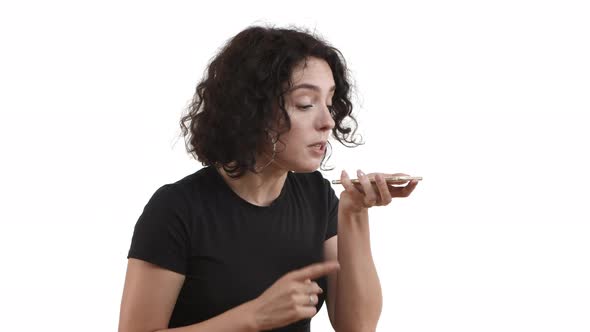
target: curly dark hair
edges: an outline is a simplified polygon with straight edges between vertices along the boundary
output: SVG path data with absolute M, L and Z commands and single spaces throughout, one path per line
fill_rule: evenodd
M 335 123 L 332 134 L 340 143 L 348 147 L 355 147 L 363 143 L 357 141 L 355 134 L 358 124 L 352 113 L 353 106 L 350 100 L 352 89 L 345 60 L 340 51 L 306 29 L 294 27 L 282 28 L 251 26 L 242 31 L 232 38 L 209 63 L 206 75 L 198 84 L 192 101 L 188 107 L 188 113 L 181 118 L 180 124 L 187 151 L 205 166 L 213 165 L 223 168 L 231 177 L 239 177 L 249 170 L 255 173 L 256 155 L 269 136 L 280 140 L 280 135 L 290 130 L 291 123 L 285 107 L 284 95 L 292 86 L 291 76 L 294 67 L 309 57 L 314 57 L 325 60 L 331 68 L 335 83 L 335 90 L 330 111 Z M 273 125 L 277 120 L 277 114 L 279 122 L 286 124 L 285 131 L 277 131 Z M 325 171 L 324 164 L 327 159 L 325 154 L 320 168 Z M 348 118 L 352 125 L 346 126 L 343 121 Z M 274 131 L 275 135 L 268 135 Z

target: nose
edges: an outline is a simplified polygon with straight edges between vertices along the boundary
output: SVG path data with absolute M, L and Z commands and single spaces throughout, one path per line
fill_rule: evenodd
M 324 131 L 328 131 L 333 129 L 335 125 L 335 122 L 330 111 L 329 107 L 325 106 L 321 112 L 321 118 L 319 119 L 320 129 L 320 130 Z

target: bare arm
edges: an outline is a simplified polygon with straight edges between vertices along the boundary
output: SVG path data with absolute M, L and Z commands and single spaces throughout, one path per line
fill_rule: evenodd
M 347 220 L 351 217 L 340 216 L 339 225 L 339 236 L 335 236 L 325 241 L 324 246 L 324 255 L 326 260 L 338 260 L 341 265 L 341 269 L 328 275 L 328 292 L 326 300 L 329 318 L 333 328 L 337 331 L 374 331 L 381 312 L 382 301 L 380 284 L 370 250 L 368 225 L 366 220 Z
M 337 250 L 341 269 L 338 274 L 335 306 L 334 310 L 337 332 L 350 331 L 375 331 L 382 308 L 382 299 L 381 286 L 371 252 L 368 216 L 366 212 L 359 215 L 339 213 L 339 232 Z
M 252 302 L 247 302 L 241 305 L 203 322 L 179 328 L 168 329 L 168 324 L 179 293 L 185 279 L 184 275 L 171 271 L 141 260 L 129 258 L 121 306 L 118 332 L 162 332 L 167 331 L 188 332 L 211 331 L 242 331 L 246 332 L 255 331 L 254 318 L 250 313 Z
M 335 271 L 327 275 L 328 292 L 326 296 L 326 302 L 329 319 L 332 326 L 336 331 L 336 325 L 335 310 L 337 295 L 338 275 L 339 271 Z M 327 261 L 337 261 L 338 259 L 337 247 L 338 243 L 338 236 L 336 235 L 330 238 L 324 242 L 324 259 Z

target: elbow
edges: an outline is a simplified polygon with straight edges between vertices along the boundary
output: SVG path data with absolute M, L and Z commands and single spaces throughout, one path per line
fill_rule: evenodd
M 140 331 L 137 329 L 132 328 L 127 326 L 128 327 L 121 327 L 121 325 L 118 329 L 118 332 L 149 332 L 147 331 Z
M 367 322 L 359 322 L 356 324 L 347 323 L 333 324 L 334 331 L 338 332 L 375 332 L 377 327 L 376 321 L 375 323 Z
M 335 329 L 336 332 L 374 332 L 376 331 L 376 327 L 362 326 L 347 326 L 343 327 L 340 327 Z
M 135 326 L 136 327 L 132 326 L 126 325 L 128 326 L 123 325 L 119 325 L 118 332 L 162 332 L 167 330 L 165 329 L 155 329 L 143 328 Z
M 365 319 L 354 319 L 340 320 L 336 319 L 331 322 L 333 327 L 336 332 L 375 332 L 377 329 L 377 325 L 379 320 L 380 314 L 380 309 L 377 313 L 372 315 L 368 313 L 363 315 L 368 317 Z

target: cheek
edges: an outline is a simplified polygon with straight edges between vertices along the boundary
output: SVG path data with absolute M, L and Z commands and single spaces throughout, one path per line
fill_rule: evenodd
M 302 153 L 303 153 L 306 146 L 306 141 L 303 136 L 296 131 L 291 130 L 288 135 L 281 136 L 281 141 L 284 146 L 280 148 L 282 152 L 281 153 L 281 158 L 291 160 L 300 158 Z
M 303 131 L 299 130 L 299 128 L 293 127 L 292 127 L 288 134 L 283 137 L 285 138 L 281 140 L 287 145 L 287 148 L 292 148 L 294 149 L 302 147 L 300 146 L 305 143 L 305 136 L 303 135 Z

